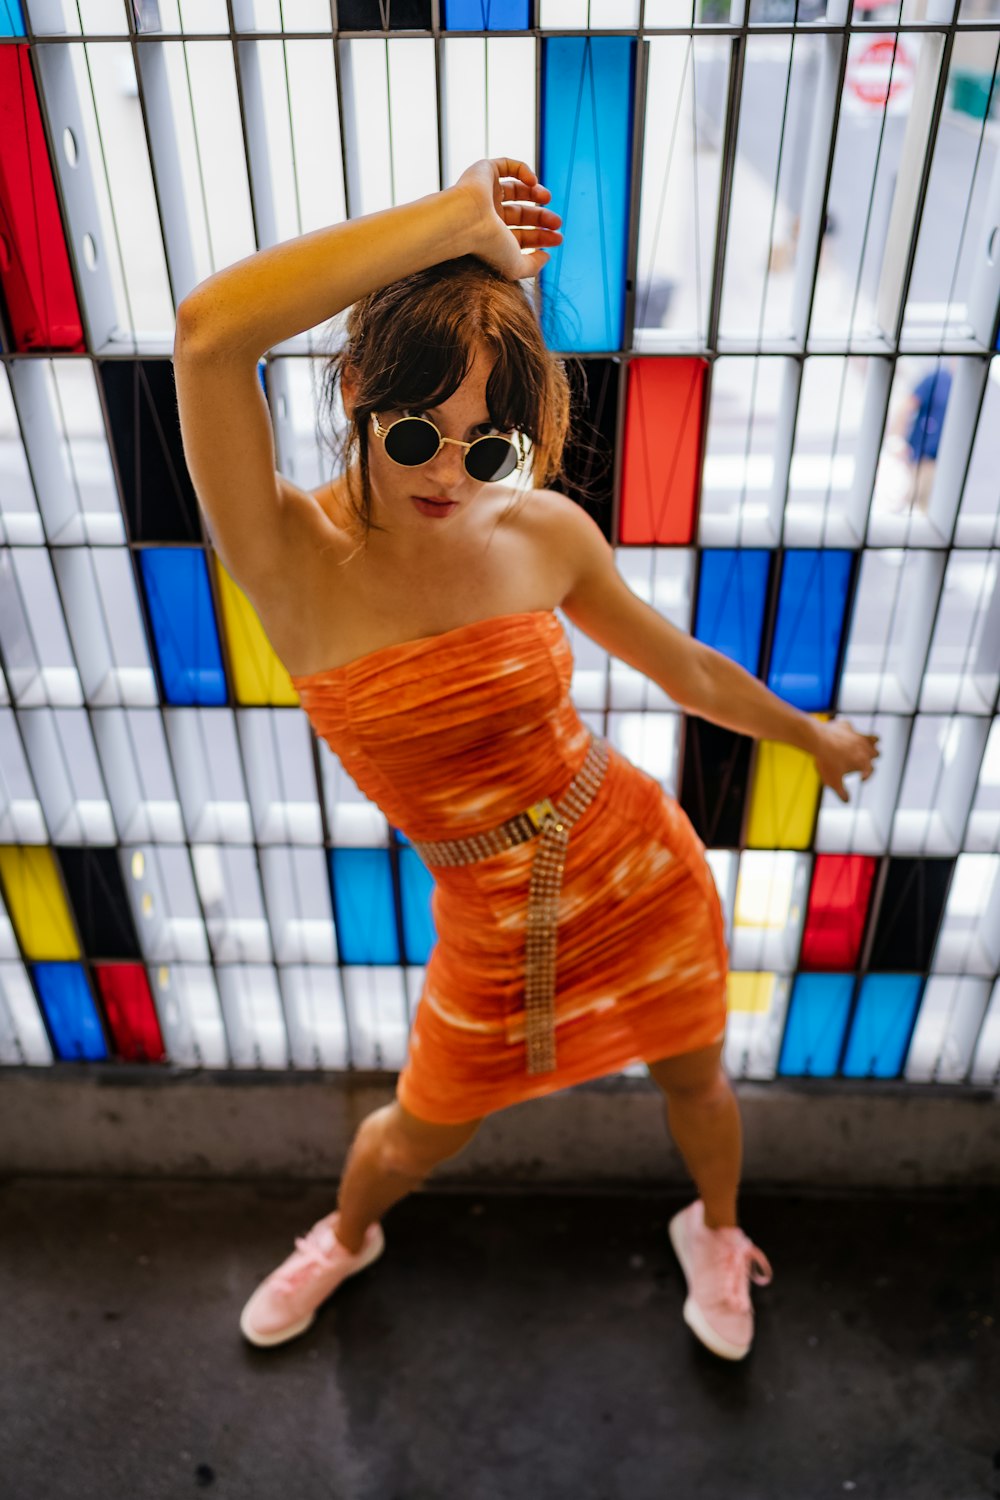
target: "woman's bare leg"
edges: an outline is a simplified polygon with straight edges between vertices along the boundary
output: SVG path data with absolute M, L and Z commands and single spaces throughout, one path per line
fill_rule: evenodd
M 337 1237 L 353 1254 L 360 1250 L 368 1224 L 381 1218 L 388 1208 L 415 1189 L 437 1163 L 457 1154 L 477 1130 L 480 1120 L 440 1126 L 417 1118 L 396 1100 L 364 1118 L 355 1135 L 342 1174 L 338 1192 Z
M 722 1039 L 707 1048 L 646 1064 L 648 1070 L 665 1095 L 667 1125 L 705 1204 L 705 1224 L 711 1228 L 737 1224 L 737 1196 L 742 1164 L 742 1129 L 738 1103 L 721 1063 Z

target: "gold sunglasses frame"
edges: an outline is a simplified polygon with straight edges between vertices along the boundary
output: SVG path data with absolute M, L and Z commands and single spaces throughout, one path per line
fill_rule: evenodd
M 398 467 L 404 467 L 410 469 L 419 468 L 432 461 L 437 455 L 444 444 L 449 443 L 462 447 L 467 452 L 478 443 L 492 439 L 503 434 L 485 434 L 469 443 L 459 440 L 445 437 L 431 420 L 425 417 L 401 417 L 387 427 L 382 426 L 376 412 L 372 412 L 371 417 L 376 435 L 382 439 L 386 457 Z M 439 439 L 438 447 L 430 457 L 419 464 L 410 465 L 401 464 L 390 455 L 385 447 L 385 440 L 389 432 L 402 421 L 420 421 L 433 428 Z M 527 456 L 524 446 L 523 434 L 517 431 L 517 443 L 511 443 L 518 455 L 515 467 L 510 473 L 522 472 Z M 468 468 L 463 456 L 463 465 L 468 474 Z M 478 480 L 476 482 L 483 483 L 488 481 Z M 475 475 L 468 475 L 475 480 Z

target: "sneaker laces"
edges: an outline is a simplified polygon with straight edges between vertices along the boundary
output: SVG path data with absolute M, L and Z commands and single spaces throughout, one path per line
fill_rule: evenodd
M 274 1274 L 274 1282 L 281 1289 L 291 1291 L 304 1274 L 310 1269 L 331 1270 L 337 1264 L 338 1250 L 345 1256 L 350 1254 L 345 1247 L 340 1247 L 331 1224 L 322 1222 L 313 1227 L 306 1235 L 296 1237 L 295 1244 L 298 1255 L 294 1254 L 286 1265 Z
M 737 1229 L 735 1235 L 717 1239 L 720 1251 L 723 1297 L 735 1310 L 743 1312 L 751 1309 L 749 1282 L 759 1285 L 766 1285 L 771 1282 L 773 1274 L 772 1268 L 766 1256 L 749 1239 L 741 1230 Z

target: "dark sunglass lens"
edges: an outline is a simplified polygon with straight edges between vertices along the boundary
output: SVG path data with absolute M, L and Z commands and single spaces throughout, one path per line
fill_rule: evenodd
M 496 481 L 505 477 L 513 471 L 517 462 L 517 450 L 509 440 L 501 437 L 489 437 L 477 441 L 468 451 L 466 457 L 466 466 L 469 473 L 476 479 L 482 482 Z
M 438 434 L 432 424 L 420 418 L 403 418 L 392 425 L 385 438 L 385 448 L 389 457 L 399 464 L 410 466 L 422 464 L 431 459 L 437 451 L 439 444 Z

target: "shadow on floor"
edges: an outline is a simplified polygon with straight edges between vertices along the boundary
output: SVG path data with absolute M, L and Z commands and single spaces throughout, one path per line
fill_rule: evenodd
M 663 1192 L 506 1194 L 430 1188 L 401 1202 L 385 1216 L 386 1255 L 335 1293 L 305 1336 L 271 1351 L 251 1348 L 238 1333 L 238 1312 L 258 1281 L 292 1251 L 294 1238 L 335 1205 L 335 1185 L 23 1178 L 0 1180 L 0 1422 L 3 1495 L 15 1500 L 172 1500 L 205 1491 L 238 1500 L 774 1500 L 853 1496 L 853 1500 L 965 1500 L 1000 1495 L 1000 1202 L 996 1193 L 842 1196 L 743 1194 L 740 1222 L 773 1263 L 772 1286 L 753 1289 L 758 1336 L 746 1362 L 730 1364 L 706 1352 L 682 1323 L 683 1279 L 666 1236 L 667 1217 L 693 1195 Z

